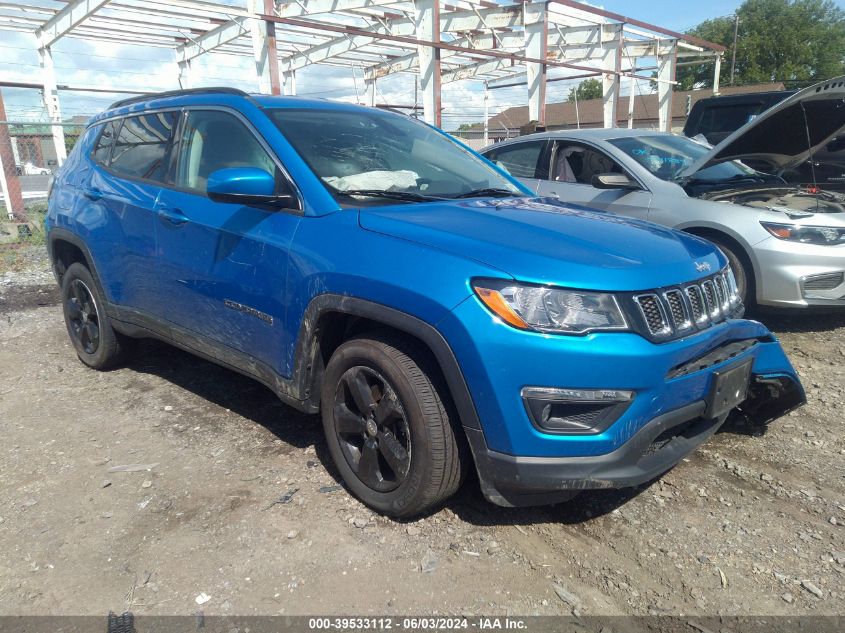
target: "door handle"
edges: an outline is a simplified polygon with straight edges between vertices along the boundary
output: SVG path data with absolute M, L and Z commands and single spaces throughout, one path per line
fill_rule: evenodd
M 95 187 L 89 188 L 83 188 L 83 193 L 85 197 L 93 201 L 97 201 L 103 197 L 103 192 L 99 189 Z
M 188 218 L 178 208 L 174 208 L 162 206 L 159 206 L 157 210 L 160 219 L 163 221 L 175 226 L 180 226 L 188 221 Z

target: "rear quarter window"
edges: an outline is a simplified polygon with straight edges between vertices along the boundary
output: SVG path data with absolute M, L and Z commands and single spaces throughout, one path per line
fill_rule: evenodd
M 94 160 L 101 165 L 106 165 L 110 159 L 111 150 L 118 133 L 120 123 L 119 119 L 108 123 L 104 126 L 100 127 L 101 132 L 92 155 Z

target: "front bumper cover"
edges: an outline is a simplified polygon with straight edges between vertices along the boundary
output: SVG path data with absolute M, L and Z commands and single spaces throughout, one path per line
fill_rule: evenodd
M 475 460 L 483 493 L 493 503 L 505 507 L 539 505 L 566 501 L 582 490 L 631 487 L 650 481 L 669 470 L 719 430 L 727 418 L 727 414 L 714 419 L 705 418 L 706 405 L 705 401 L 698 401 L 658 416 L 645 425 L 626 443 L 614 451 L 603 455 L 575 457 L 522 457 L 504 454 L 488 448 L 481 430 L 465 428 Z M 805 400 L 803 389 L 788 376 L 759 376 L 753 376 L 748 398 L 738 410 L 758 423 L 765 423 L 803 404 Z

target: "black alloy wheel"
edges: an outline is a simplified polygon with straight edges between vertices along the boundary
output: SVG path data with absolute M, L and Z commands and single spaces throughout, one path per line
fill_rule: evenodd
M 393 386 L 379 373 L 369 367 L 357 366 L 349 369 L 343 374 L 337 386 L 334 403 L 335 429 L 343 456 L 356 476 L 371 489 L 380 492 L 389 492 L 399 487 L 408 475 L 412 459 L 411 436 L 406 414 Z
M 73 339 L 84 352 L 92 355 L 96 353 L 100 344 L 100 319 L 96 303 L 88 286 L 80 279 L 73 279 L 68 286 L 69 296 L 65 298 L 65 308 L 70 332 Z

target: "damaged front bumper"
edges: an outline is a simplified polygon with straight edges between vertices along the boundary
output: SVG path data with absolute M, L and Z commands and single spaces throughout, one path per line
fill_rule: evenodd
M 657 344 L 628 333 L 598 333 L 582 337 L 564 337 L 521 332 L 487 319 L 472 319 L 472 305 L 458 307 L 458 320 L 446 319 L 440 324 L 448 340 L 461 335 L 475 344 L 456 348 L 481 424 L 465 426 L 484 495 L 494 503 L 513 506 L 551 503 L 571 497 L 579 490 L 631 486 L 646 482 L 668 470 L 716 432 L 734 409 L 763 424 L 801 405 L 806 400 L 800 381 L 776 338 L 756 320 L 731 319 L 683 339 Z M 600 404 L 601 414 L 575 408 L 567 409 L 552 401 L 554 397 L 567 400 L 568 407 L 577 398 L 608 398 Z M 568 416 L 584 427 L 578 431 L 561 423 Z M 452 330 L 453 322 L 463 329 Z
M 656 417 L 644 426 L 626 443 L 614 451 L 603 455 L 570 457 L 519 457 L 490 450 L 485 443 L 483 432 L 467 428 L 467 433 L 476 461 L 484 494 L 492 502 L 502 506 L 531 506 L 567 501 L 581 490 L 630 487 L 650 481 L 669 470 L 719 430 L 729 416 L 728 412 L 713 418 L 707 416 L 707 401 L 700 400 Z M 803 388 L 793 377 L 782 375 L 752 375 L 747 398 L 737 410 L 757 424 L 766 423 L 802 405 L 805 401 Z

